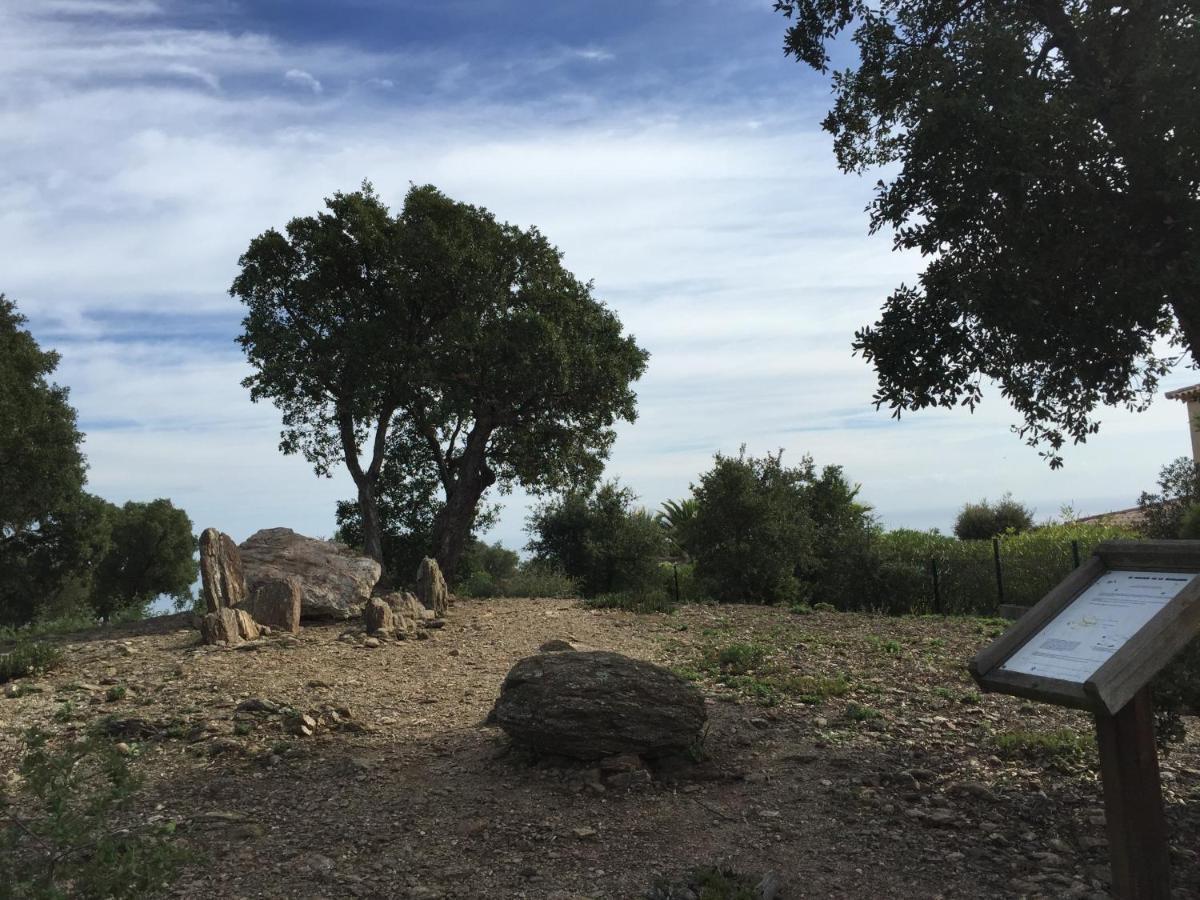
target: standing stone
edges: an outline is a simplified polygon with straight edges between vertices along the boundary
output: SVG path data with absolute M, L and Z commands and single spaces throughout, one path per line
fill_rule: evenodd
M 427 557 L 420 562 L 417 574 L 416 587 L 416 595 L 425 608 L 432 610 L 437 617 L 444 616 L 448 608 L 449 593 L 445 580 L 435 559 Z
M 301 591 L 301 615 L 306 618 L 345 619 L 360 616 L 381 573 L 379 562 L 362 556 L 343 544 L 306 537 L 286 528 L 272 528 L 257 532 L 240 545 L 247 586 L 252 593 L 267 582 L 283 580 L 290 576 L 298 580 Z
M 248 612 L 258 624 L 294 634 L 300 632 L 301 602 L 301 584 L 295 577 L 288 577 L 283 579 L 264 582 L 239 606 Z
M 394 615 L 391 607 L 382 598 L 374 597 L 368 601 L 363 614 L 365 630 L 369 633 L 380 632 L 391 632 L 395 629 Z
M 258 625 L 248 612 L 242 609 L 238 608 L 232 610 L 236 618 L 238 634 L 241 639 L 250 641 L 256 640 L 261 636 Z
M 246 589 L 242 559 L 237 547 L 230 537 L 214 528 L 207 528 L 201 534 L 199 544 L 201 591 L 208 612 L 213 613 L 220 609 L 238 606 L 246 598 Z
M 588 760 L 633 753 L 648 758 L 687 751 L 700 739 L 706 720 L 704 697 L 696 687 L 663 667 L 607 651 L 547 652 L 521 660 L 508 673 L 489 720 L 504 729 L 514 741 L 539 752 Z
M 200 628 L 203 643 L 211 645 L 218 644 L 226 644 L 234 647 L 242 642 L 239 625 L 239 618 L 234 610 L 224 607 L 207 614 L 201 619 Z

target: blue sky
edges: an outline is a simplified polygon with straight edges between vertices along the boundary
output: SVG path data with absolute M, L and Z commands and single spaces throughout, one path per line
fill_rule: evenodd
M 886 293 L 919 271 L 919 260 L 892 252 L 888 235 L 868 236 L 864 211 L 874 179 L 840 175 L 820 123 L 830 99 L 827 82 L 781 54 L 784 21 L 766 0 L 644 0 L 640 2 L 475 0 L 189 0 L 0 0 L 0 289 L 19 302 L 39 340 L 63 353 L 59 379 L 70 387 L 87 437 L 91 489 L 113 501 L 170 496 L 200 527 L 218 526 L 240 540 L 258 528 L 285 525 L 316 536 L 332 534 L 334 501 L 353 494 L 347 475 L 317 480 L 303 460 L 278 454 L 278 414 L 250 401 L 239 384 L 247 369 L 234 342 L 242 313 L 227 293 L 241 250 L 261 230 L 318 210 L 324 196 L 370 178 L 388 201 L 398 205 L 409 183 L 434 183 L 455 198 L 489 207 L 502 219 L 541 228 L 652 353 L 636 424 L 623 426 L 608 469 L 652 506 L 683 493 L 716 452 L 786 450 L 786 458 L 842 464 L 889 526 L 947 527 L 962 502 L 1011 491 L 1046 518 L 1068 502 L 1086 514 L 1131 505 L 1162 464 L 1190 450 L 1183 407 L 1160 400 L 1147 414 L 1110 413 L 1099 436 L 1066 454 L 1067 469 L 1055 473 L 1008 431 L 1015 417 L 994 390 L 979 412 L 937 411 L 893 420 L 872 408 L 873 373 L 848 351 L 854 329 L 871 321 Z M 528 499 L 512 494 L 491 538 L 519 548 Z M 1200 379 L 1181 369 L 1166 387 Z

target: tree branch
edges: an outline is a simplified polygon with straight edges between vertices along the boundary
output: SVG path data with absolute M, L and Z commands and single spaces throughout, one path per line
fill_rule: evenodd
M 390 405 L 381 414 L 376 429 L 373 445 L 372 458 L 365 477 L 372 482 L 376 480 L 381 470 L 385 456 L 386 446 L 386 435 L 396 408 Z
M 365 479 L 359 458 L 359 450 L 355 439 L 353 418 L 346 409 L 338 408 L 337 415 L 340 436 L 342 444 L 344 460 L 356 485 L 361 485 Z

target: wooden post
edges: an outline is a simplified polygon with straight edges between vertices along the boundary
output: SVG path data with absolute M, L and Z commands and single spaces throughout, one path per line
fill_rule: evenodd
M 1149 687 L 1144 687 L 1115 715 L 1097 714 L 1096 718 L 1114 895 L 1123 900 L 1158 900 L 1171 897 L 1167 833 L 1154 733 L 1153 711 Z

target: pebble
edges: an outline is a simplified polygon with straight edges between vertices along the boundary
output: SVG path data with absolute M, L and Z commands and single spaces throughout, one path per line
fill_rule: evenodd
M 375 637 L 368 637 L 363 640 L 363 646 L 369 649 L 377 648 L 381 646 L 381 641 Z

